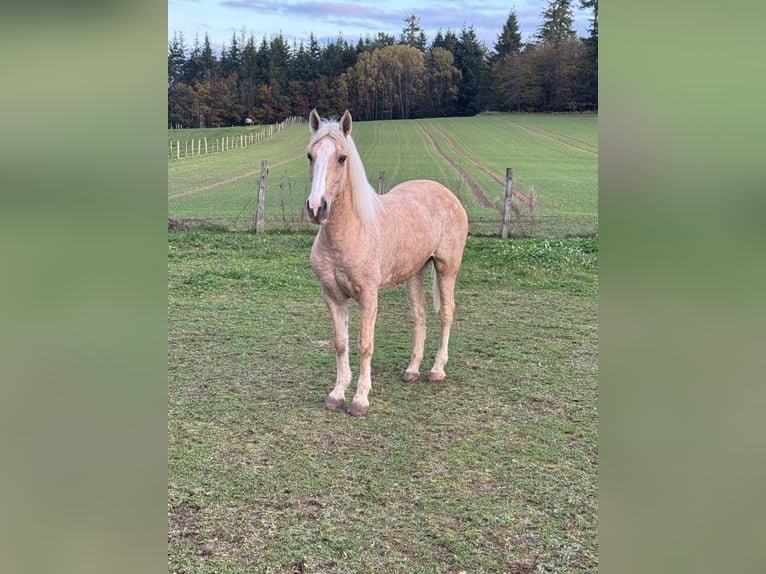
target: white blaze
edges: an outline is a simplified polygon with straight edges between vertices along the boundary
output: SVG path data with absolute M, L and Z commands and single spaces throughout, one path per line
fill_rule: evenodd
M 308 201 L 309 205 L 315 217 L 320 206 L 326 190 L 326 179 L 328 166 L 335 152 L 335 147 L 330 140 L 325 140 L 316 148 L 315 153 L 311 191 Z

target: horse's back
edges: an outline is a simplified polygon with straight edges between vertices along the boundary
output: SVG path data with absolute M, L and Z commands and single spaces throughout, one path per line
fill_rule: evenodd
M 407 212 L 418 212 L 424 214 L 430 225 L 448 222 L 455 227 L 454 232 L 460 234 L 463 230 L 467 235 L 467 213 L 458 199 L 450 190 L 440 183 L 432 180 L 410 180 L 397 185 L 381 197 L 386 208 L 393 217 L 406 217 Z
M 422 268 L 429 259 L 448 262 L 450 267 L 459 267 L 468 232 L 467 214 L 461 203 L 451 191 L 440 183 L 430 180 L 411 180 L 398 185 L 381 197 L 384 225 L 380 237 L 384 265 L 397 277 L 391 284 L 404 280 Z

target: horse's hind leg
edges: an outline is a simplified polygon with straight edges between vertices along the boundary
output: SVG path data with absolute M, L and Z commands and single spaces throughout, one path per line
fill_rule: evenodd
M 331 295 L 325 294 L 325 302 L 332 316 L 336 357 L 336 370 L 337 374 L 335 386 L 325 402 L 325 407 L 332 410 L 336 409 L 345 402 L 345 392 L 351 380 L 351 372 L 349 362 L 348 337 L 348 299 L 340 301 L 335 300 Z
M 409 365 L 406 370 L 402 378 L 405 381 L 416 381 L 419 377 L 419 368 L 423 358 L 424 350 L 424 343 L 426 332 L 426 304 L 424 290 L 424 268 L 407 282 L 407 291 L 411 307 L 412 316 L 414 324 L 413 349 Z
M 446 376 L 444 368 L 448 360 L 448 347 L 455 306 L 454 299 L 454 290 L 456 279 L 457 269 L 453 270 L 440 265 L 435 260 L 435 271 L 437 274 L 437 283 L 436 288 L 438 288 L 441 301 L 439 311 L 441 322 L 441 330 L 439 348 L 436 357 L 434 365 L 430 372 L 429 377 L 429 381 L 439 381 L 444 380 Z

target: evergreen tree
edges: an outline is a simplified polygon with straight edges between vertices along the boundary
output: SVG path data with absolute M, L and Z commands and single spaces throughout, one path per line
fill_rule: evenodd
M 396 41 L 395 36 L 379 32 L 373 39 L 368 35 L 362 39 L 361 36 L 357 46 L 357 56 L 363 52 L 372 52 L 377 49 L 381 49 L 385 47 L 395 45 Z
M 456 67 L 460 70 L 462 77 L 457 104 L 457 112 L 462 115 L 475 115 L 485 109 L 487 92 L 489 85 L 489 71 L 486 47 L 478 40 L 475 28 L 463 26 L 457 42 L 455 56 Z
M 455 56 L 457 52 L 458 39 L 456 33 L 449 29 L 445 32 L 443 36 L 440 29 L 431 45 L 431 48 L 442 48 L 450 52 Z
M 500 34 L 498 34 L 494 49 L 493 60 L 499 59 L 509 54 L 520 51 L 522 45 L 521 36 L 516 12 L 514 8 L 509 15 Z
M 591 109 L 598 109 L 598 0 L 580 0 L 580 6 L 583 8 L 591 8 L 593 11 L 593 17 L 591 20 L 590 35 L 585 41 L 586 48 L 583 58 L 582 65 L 583 101 L 584 106 Z
M 254 108 L 257 95 L 257 90 L 259 85 L 257 79 L 257 51 L 252 34 L 247 40 L 242 51 L 242 58 L 241 69 L 238 80 L 240 97 L 246 115 Z
M 168 86 L 169 88 L 182 79 L 184 73 L 184 69 L 186 61 L 186 47 L 184 37 L 182 32 L 174 32 L 173 38 L 168 44 Z
M 555 43 L 567 38 L 575 37 L 576 33 L 572 27 L 574 20 L 571 4 L 571 0 L 550 0 L 549 4 L 543 12 L 541 16 L 542 21 L 536 36 L 540 42 L 551 42 Z
M 593 12 L 593 17 L 591 20 L 591 26 L 589 30 L 590 34 L 589 40 L 597 42 L 598 38 L 598 0 L 580 0 L 580 7 L 584 9 L 592 8 Z
M 522 44 L 516 12 L 514 8 L 509 15 L 501 32 L 497 37 L 494 50 L 490 57 L 491 73 L 491 83 L 488 104 L 489 109 L 500 111 L 510 111 L 518 100 L 518 86 L 512 86 L 513 79 L 519 75 L 512 72 L 511 68 L 519 62 L 511 56 L 519 54 Z
M 269 82 L 276 82 L 280 85 L 281 89 L 280 93 L 284 93 L 287 87 L 288 81 L 288 71 L 291 64 L 291 54 L 283 36 L 280 34 L 273 37 L 270 44 L 270 53 L 268 74 Z
M 195 36 L 194 42 L 185 62 L 182 77 L 185 84 L 192 85 L 197 81 L 200 81 L 201 77 L 201 61 L 202 49 L 199 43 L 199 38 Z
M 260 87 L 262 85 L 269 83 L 269 69 L 271 58 L 270 51 L 270 47 L 265 36 L 264 36 L 259 46 L 256 56 L 256 61 L 255 84 Z
M 233 73 L 237 73 L 240 69 L 241 65 L 241 46 L 236 34 L 232 34 L 231 45 L 227 48 L 225 44 L 222 49 L 220 64 L 221 72 L 223 76 L 228 76 Z
M 328 43 L 323 52 L 322 57 L 322 73 L 328 77 L 330 81 L 346 71 L 347 69 L 355 64 L 357 55 L 355 48 L 349 45 L 345 39 L 339 35 L 336 41 Z
M 202 81 L 210 84 L 217 81 L 218 73 L 218 61 L 213 52 L 208 34 L 206 32 L 204 40 L 200 60 L 200 70 Z
M 403 19 L 406 25 L 400 36 L 400 44 L 416 48 L 422 52 L 425 52 L 427 41 L 425 33 L 420 25 L 420 18 L 413 14 Z

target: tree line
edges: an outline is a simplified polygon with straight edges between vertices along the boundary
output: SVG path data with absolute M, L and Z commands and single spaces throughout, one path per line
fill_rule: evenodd
M 541 21 L 533 41 L 522 43 L 515 9 L 511 11 L 491 51 L 478 39 L 474 26 L 463 26 L 460 31 L 439 32 L 429 44 L 416 14 L 404 19 L 404 27 L 399 38 L 383 33 L 361 39 L 352 47 L 342 36 L 321 46 L 312 33 L 307 42 L 289 44 L 281 34 L 257 42 L 244 28 L 215 54 L 207 37 L 188 46 L 182 33 L 176 32 L 168 44 L 168 124 L 173 127 L 218 127 L 241 124 L 249 117 L 257 124 L 276 123 L 290 116 L 306 116 L 314 106 L 328 116 L 350 109 L 361 120 L 473 115 L 485 111 L 552 112 L 597 110 L 598 22 L 598 0 L 579 0 L 581 7 L 593 10 L 588 38 L 579 38 L 573 29 L 572 0 L 551 0 L 541 14 Z

